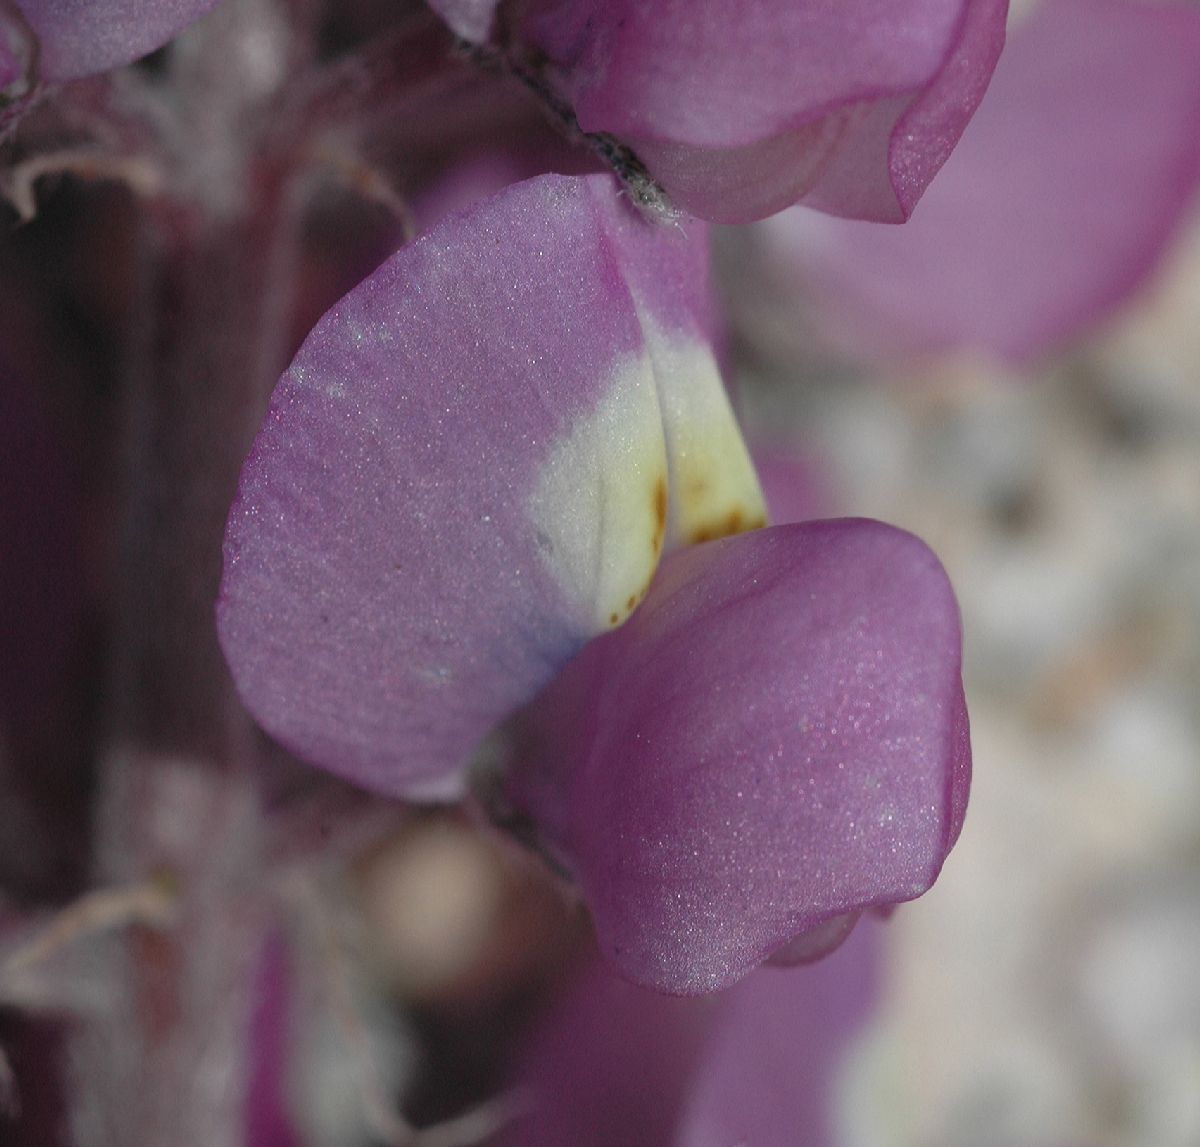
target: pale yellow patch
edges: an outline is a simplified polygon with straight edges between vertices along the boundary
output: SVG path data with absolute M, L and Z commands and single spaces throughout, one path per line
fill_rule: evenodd
M 599 405 L 574 425 L 568 435 L 555 446 L 540 475 L 530 509 L 546 558 L 569 594 L 582 605 L 598 633 L 623 622 L 644 597 L 662 552 L 665 526 L 667 461 L 661 411 L 650 364 L 643 355 L 621 361 Z
M 669 479 L 669 510 L 666 543 L 669 550 L 761 527 L 766 523 L 765 504 L 754 468 L 711 351 L 704 343 L 668 337 L 642 314 L 642 323 L 658 392 L 666 444 Z

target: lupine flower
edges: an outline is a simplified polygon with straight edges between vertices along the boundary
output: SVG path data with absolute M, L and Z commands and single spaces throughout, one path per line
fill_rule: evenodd
M 608 133 L 631 147 L 676 203 L 695 215 L 727 223 L 762 218 L 798 201 L 834 214 L 890 221 L 905 220 L 960 136 L 986 87 L 1004 40 L 1007 0 L 808 0 L 804 2 L 660 0 L 656 4 L 626 0 L 533 0 L 507 16 L 501 32 L 524 63 L 571 103 L 584 132 Z M 433 4 L 460 35 L 484 40 L 491 28 L 493 3 L 442 0 Z
M 861 352 L 893 356 L 961 349 L 984 351 L 1018 364 L 1037 357 L 1102 319 L 1144 282 L 1159 263 L 1196 200 L 1200 176 L 1200 10 L 1191 5 L 1138 3 L 1133 0 L 1046 0 L 1015 30 L 979 111 L 911 221 L 903 228 L 882 228 L 793 210 L 764 225 L 764 243 L 783 275 L 807 281 L 824 330 L 840 330 L 843 342 Z
M 64 82 L 116 68 L 129 63 L 162 46 L 215 5 L 218 0 L 155 0 L 151 4 L 140 0 L 12 0 L 38 40 L 38 77 L 45 82 Z M 0 76 L 3 72 L 3 49 L 0 45 Z
M 938 562 L 916 538 L 877 523 L 846 521 L 780 527 L 715 541 L 764 524 L 762 500 L 712 356 L 703 227 L 680 233 L 647 225 L 617 195 L 611 179 L 535 178 L 441 224 L 393 258 L 322 318 L 278 386 L 230 515 L 218 629 L 242 697 L 267 729 L 300 755 L 371 789 L 408 797 L 461 792 L 473 752 L 487 733 L 550 686 L 507 730 L 499 756 L 513 755 L 512 798 L 532 811 L 548 846 L 579 881 L 594 911 L 602 948 L 630 978 L 675 992 L 698 993 L 730 983 L 800 935 L 791 955 L 817 954 L 862 910 L 917 896 L 933 882 L 962 822 L 969 769 L 957 606 Z

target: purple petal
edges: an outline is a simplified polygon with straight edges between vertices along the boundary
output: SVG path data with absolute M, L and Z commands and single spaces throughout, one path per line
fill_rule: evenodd
M 525 21 L 524 34 L 553 61 L 584 131 L 612 133 L 631 144 L 678 204 L 703 217 L 729 223 L 761 218 L 799 200 L 839 214 L 886 220 L 905 219 L 960 135 L 984 91 L 1003 42 L 1007 0 L 848 0 L 832 6 L 827 0 L 645 3 L 632 0 L 547 0 Z
M 62 82 L 106 71 L 129 63 L 162 46 L 215 5 L 217 0 L 88 0 L 14 0 L 40 41 L 39 72 L 46 82 Z
M 727 993 L 704 999 L 673 999 L 620 981 L 598 961 L 587 967 L 526 1043 L 516 1085 L 530 1097 L 531 1111 L 503 1140 L 505 1147 L 563 1144 L 584 1147 L 711 1147 L 715 1144 L 753 1143 L 756 1147 L 833 1147 L 835 1086 L 847 1051 L 878 994 L 878 929 L 863 927 L 838 954 L 816 967 L 787 972 L 761 970 Z
M 909 225 L 896 229 L 830 220 L 795 211 L 765 226 L 782 258 L 807 267 L 829 325 L 859 349 L 878 355 L 909 355 L 963 348 L 983 350 L 1019 363 L 1046 352 L 1109 313 L 1152 272 L 1195 198 L 1200 171 L 1200 9 L 1184 5 L 1150 5 L 1123 0 L 1045 0 L 1014 32 L 978 114 Z
M 932 884 L 962 824 L 971 759 L 961 682 L 959 617 L 952 591 L 935 557 L 913 536 L 878 523 L 848 520 L 779 527 L 680 552 L 665 563 L 645 604 L 622 629 L 592 644 L 523 716 L 518 730 L 526 763 L 513 784 L 514 798 L 531 811 L 580 883 L 593 913 L 602 949 L 631 980 L 673 993 L 701 993 L 729 985 L 790 940 L 839 916 L 916 897 Z
M 618 198 L 612 179 L 547 177 L 513 187 L 465 214 L 449 218 L 386 263 L 320 320 L 275 391 L 269 414 L 245 468 L 226 536 L 226 569 L 218 615 L 222 643 L 244 701 L 268 730 L 305 758 L 379 791 L 412 794 L 452 791 L 475 744 L 508 712 L 528 701 L 589 638 L 622 622 L 643 596 L 663 549 L 674 539 L 761 517 L 761 498 L 703 334 L 706 287 L 703 228 L 688 236 L 648 225 Z M 695 458 L 713 462 L 710 483 L 698 493 L 686 487 Z

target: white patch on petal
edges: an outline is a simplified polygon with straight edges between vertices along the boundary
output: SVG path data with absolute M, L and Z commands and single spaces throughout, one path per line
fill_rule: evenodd
M 653 368 L 662 415 L 670 476 L 667 548 L 711 540 L 764 526 L 767 518 L 759 482 L 710 347 L 704 343 L 662 332 L 642 310 L 640 317 Z
M 667 460 L 658 397 L 649 361 L 639 356 L 618 363 L 601 404 L 573 425 L 568 436 L 555 446 L 540 474 L 531 504 L 531 514 L 546 558 L 569 595 L 581 603 L 599 632 L 624 622 L 646 593 L 663 548 L 667 509 Z
M 605 398 L 557 444 L 541 470 L 530 511 L 545 557 L 569 595 L 580 603 L 597 632 L 622 624 L 645 596 L 663 551 L 764 526 L 765 507 L 758 480 L 710 348 L 704 343 L 664 332 L 639 308 L 647 354 L 623 360 L 614 370 Z

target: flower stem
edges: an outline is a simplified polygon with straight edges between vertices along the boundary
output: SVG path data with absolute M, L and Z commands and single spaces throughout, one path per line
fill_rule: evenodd
M 77 1026 L 73 1039 L 72 1123 L 79 1143 L 170 1143 L 178 1147 L 238 1147 L 244 1141 L 249 1023 L 256 962 L 272 926 L 273 906 L 264 876 L 262 806 L 256 769 L 263 743 L 238 700 L 217 642 L 213 610 L 221 573 L 222 533 L 243 460 L 289 350 L 290 301 L 298 226 L 290 170 L 275 156 L 261 157 L 246 140 L 245 123 L 265 96 L 260 69 L 242 105 L 228 87 L 241 73 L 216 64 L 248 41 L 247 26 L 271 16 L 274 4 L 234 0 L 181 51 L 191 77 L 210 76 L 228 86 L 217 97 L 195 84 L 198 146 L 222 151 L 206 171 L 204 154 L 192 158 L 192 195 L 164 196 L 146 213 L 138 236 L 140 281 L 125 375 L 122 457 L 124 522 L 107 699 L 107 745 L 100 765 L 95 875 L 104 883 L 133 884 L 165 872 L 178 891 L 171 928 L 131 927 L 109 948 L 103 973 L 111 1008 Z M 209 187 L 215 171 L 225 184 Z

